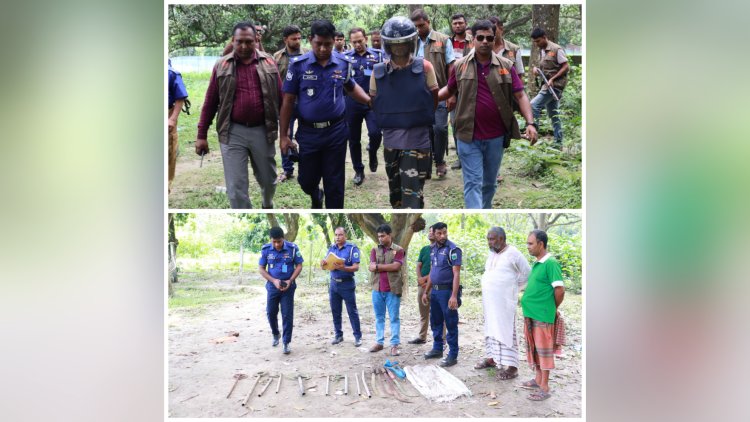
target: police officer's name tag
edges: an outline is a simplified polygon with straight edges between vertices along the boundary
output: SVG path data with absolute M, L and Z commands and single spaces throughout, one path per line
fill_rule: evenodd
M 280 270 L 284 273 L 288 272 L 287 271 L 287 264 L 283 264 L 282 266 L 282 270 Z
M 364 69 L 364 75 L 367 76 L 371 76 L 372 74 L 372 70 L 370 69 Z
M 303 75 L 303 80 L 316 80 L 318 79 L 317 75 Z

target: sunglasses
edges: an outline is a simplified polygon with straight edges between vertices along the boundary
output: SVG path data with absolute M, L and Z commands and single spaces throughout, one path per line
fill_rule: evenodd
M 489 42 L 494 42 L 495 38 L 495 36 L 490 36 L 478 35 L 474 37 L 477 41 L 482 42 L 486 39 Z

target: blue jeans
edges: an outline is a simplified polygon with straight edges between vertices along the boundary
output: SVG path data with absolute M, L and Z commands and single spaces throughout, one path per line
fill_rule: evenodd
M 559 102 L 555 100 L 548 88 L 546 91 L 540 91 L 537 95 L 531 102 L 531 106 L 533 114 L 534 120 L 538 123 L 541 110 L 546 107 L 548 116 L 549 116 L 552 122 L 554 133 L 555 143 L 562 143 L 563 136 L 562 131 L 561 122 L 558 115 L 559 106 Z M 555 92 L 560 99 L 563 91 L 556 89 Z
M 449 346 L 448 358 L 457 358 L 459 349 L 458 342 L 458 325 L 459 317 L 458 310 L 452 310 L 448 309 L 448 302 L 452 293 L 451 289 L 441 290 L 432 289 L 430 297 L 430 323 L 434 341 L 431 349 L 440 351 L 442 354 L 444 341 L 443 336 L 443 323 L 447 331 L 446 339 Z M 460 293 L 458 298 L 460 302 Z
M 474 140 L 470 143 L 459 140 L 457 150 L 462 167 L 464 186 L 464 198 L 466 208 L 480 208 L 491 209 L 492 201 L 497 188 L 497 177 L 502 161 L 504 150 L 503 146 L 504 136 L 486 140 Z
M 400 302 L 401 298 L 390 292 L 386 292 L 372 291 L 372 299 L 376 321 L 376 343 L 384 345 L 385 319 L 386 308 L 390 318 L 391 337 L 390 342 L 391 346 L 400 345 L 400 319 L 399 315 L 400 309 Z
M 356 299 L 355 284 L 354 280 L 338 282 L 331 280 L 329 287 L 329 300 L 332 312 L 335 333 L 335 337 L 343 337 L 342 324 L 342 299 L 345 304 L 353 331 L 353 335 L 356 341 L 361 338 L 360 321 L 356 303 Z
M 433 127 L 433 138 L 432 143 L 434 158 L 434 163 L 439 164 L 446 163 L 444 158 L 448 147 L 448 112 L 445 101 L 440 101 L 435 112 L 435 121 Z
M 267 298 L 267 306 L 266 311 L 271 330 L 273 335 L 279 335 L 278 320 L 279 305 L 281 308 L 283 331 L 282 341 L 285 345 L 291 342 L 293 327 L 294 299 L 294 294 L 296 290 L 296 283 L 293 283 L 286 291 L 282 292 L 274 286 L 271 282 L 266 282 Z

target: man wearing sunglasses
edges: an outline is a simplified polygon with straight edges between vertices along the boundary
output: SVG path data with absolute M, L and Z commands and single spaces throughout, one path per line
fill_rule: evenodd
M 525 137 L 534 145 L 538 139 L 529 101 L 523 89 L 523 84 L 516 72 L 513 62 L 493 53 L 495 37 L 495 26 L 487 20 L 479 20 L 472 27 L 475 49 L 455 63 L 446 87 L 441 88 L 438 94 L 440 101 L 458 93 L 458 101 L 456 109 L 456 129 L 458 140 L 457 151 L 463 170 L 465 208 L 491 208 L 497 185 L 496 179 L 501 163 L 504 149 L 510 145 L 510 139 L 517 139 L 521 137 L 518 123 L 513 114 L 513 99 L 517 102 L 526 121 Z

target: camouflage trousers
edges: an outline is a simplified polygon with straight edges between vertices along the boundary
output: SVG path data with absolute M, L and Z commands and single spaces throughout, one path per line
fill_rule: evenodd
M 423 190 L 425 182 L 431 169 L 431 154 L 430 149 L 419 149 L 405 150 L 384 148 L 385 169 L 388 177 L 390 201 L 393 208 L 411 208 L 420 209 L 424 208 L 424 199 Z

